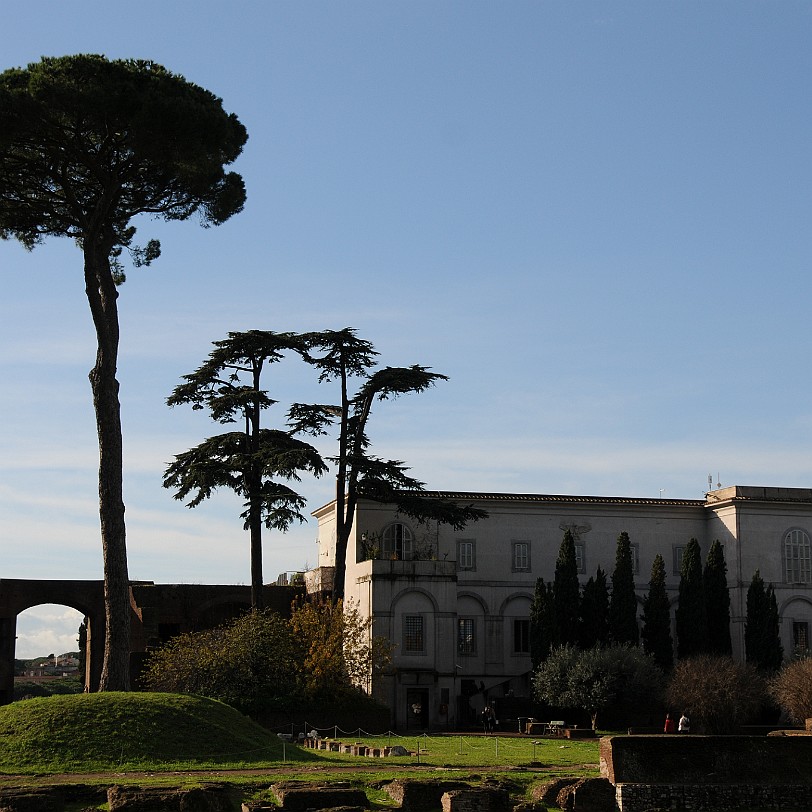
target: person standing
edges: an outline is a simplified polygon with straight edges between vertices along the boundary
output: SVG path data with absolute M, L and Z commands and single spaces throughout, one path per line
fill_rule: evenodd
M 686 712 L 683 713 L 679 720 L 678 727 L 678 731 L 681 733 L 690 733 L 690 720 Z
M 667 734 L 675 732 L 676 727 L 674 719 L 671 718 L 670 713 L 667 713 L 664 724 L 664 730 L 663 732 Z

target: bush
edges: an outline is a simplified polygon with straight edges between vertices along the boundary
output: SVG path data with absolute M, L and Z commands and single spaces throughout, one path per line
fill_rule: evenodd
M 812 718 L 812 658 L 805 658 L 785 665 L 782 669 L 769 683 L 769 693 L 791 720 L 797 724 L 803 724 L 806 718 Z
M 727 656 L 704 654 L 678 661 L 667 691 L 667 698 L 670 705 L 681 712 L 686 712 L 692 722 L 692 730 L 712 734 L 734 733 L 739 726 L 756 721 L 768 700 L 765 681 L 756 668 L 751 665 L 737 662 Z
M 82 678 L 70 676 L 39 682 L 15 679 L 13 697 L 15 701 L 29 698 L 68 694 L 80 694 L 84 692 L 84 682 Z
M 144 675 L 144 683 L 150 691 L 193 694 L 220 700 L 244 709 L 273 700 L 283 700 L 299 693 L 298 671 L 293 636 L 286 620 L 276 613 L 267 611 L 251 612 L 216 629 L 179 635 L 150 655 Z
M 335 703 L 359 697 L 375 669 L 387 665 L 391 647 L 376 639 L 369 643 L 370 621 L 361 617 L 353 606 L 344 611 L 341 604 L 304 604 L 294 607 L 290 621 L 273 611 L 251 612 L 216 629 L 179 635 L 150 655 L 143 676 L 145 686 L 152 691 L 201 695 L 222 701 L 250 712 L 284 710 L 303 700 Z

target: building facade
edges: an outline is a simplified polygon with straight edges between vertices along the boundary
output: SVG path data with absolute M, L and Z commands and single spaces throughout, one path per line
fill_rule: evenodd
M 529 635 L 530 607 L 537 578 L 552 579 L 562 538 L 568 528 L 574 535 L 581 582 L 594 575 L 599 565 L 610 577 L 614 568 L 617 537 L 625 530 L 631 539 L 638 602 L 647 595 L 654 556 L 663 556 L 672 611 L 676 608 L 682 552 L 690 539 L 698 539 L 704 559 L 712 542 L 718 539 L 724 547 L 731 602 L 731 633 L 734 657 L 743 660 L 747 589 L 756 570 L 776 588 L 784 653 L 808 647 L 812 614 L 812 490 L 737 486 L 707 492 L 705 500 L 685 500 L 445 492 L 428 494 L 485 509 L 490 516 L 459 531 L 435 523 L 421 524 L 399 517 L 393 505 L 359 501 L 348 549 L 345 594 L 372 623 L 373 634 L 388 638 L 394 646 L 392 673 L 376 678 L 370 692 L 392 708 L 393 724 L 401 729 L 454 727 L 467 723 L 486 699 L 529 696 L 531 671 Z M 329 588 L 335 557 L 335 503 L 327 504 L 312 514 L 318 519 L 318 567 L 305 575 L 309 591 Z

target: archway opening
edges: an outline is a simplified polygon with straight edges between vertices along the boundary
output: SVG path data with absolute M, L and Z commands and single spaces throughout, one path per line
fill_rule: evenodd
M 17 617 L 14 672 L 15 698 L 49 695 L 53 693 L 69 693 L 83 691 L 85 678 L 84 641 L 83 629 L 85 621 L 84 615 L 71 607 L 54 604 L 41 604 L 21 612 Z

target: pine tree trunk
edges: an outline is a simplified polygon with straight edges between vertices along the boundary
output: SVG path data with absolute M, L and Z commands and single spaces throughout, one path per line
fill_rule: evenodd
M 264 606 L 263 581 L 262 519 L 257 498 L 252 498 L 249 516 L 250 542 L 251 593 L 251 600 L 252 608 L 256 610 L 262 610 Z
M 84 246 L 86 291 L 97 335 L 98 345 L 96 363 L 89 375 L 93 396 L 99 446 L 99 503 L 104 572 L 105 634 L 104 658 L 99 691 L 128 690 L 130 681 L 129 666 L 130 644 L 130 604 L 123 494 L 122 432 L 120 418 L 119 385 L 116 378 L 119 331 L 117 307 L 118 295 L 111 271 L 109 246 L 87 239 Z

